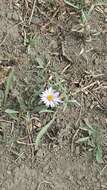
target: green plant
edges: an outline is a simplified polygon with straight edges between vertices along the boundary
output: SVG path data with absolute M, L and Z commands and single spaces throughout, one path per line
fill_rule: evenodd
M 83 24 L 87 24 L 87 23 L 89 20 L 91 16 L 93 9 L 94 11 L 95 6 L 102 5 L 103 5 L 107 2 L 104 0 L 96 0 L 92 2 L 88 5 L 86 5 L 85 0 L 64 0 L 64 2 L 68 5 L 72 7 L 78 11 L 79 11 L 81 16 L 80 17 L 81 20 Z
M 54 80 L 49 81 L 49 85 L 51 86 L 60 92 L 62 97 L 63 103 L 63 111 L 65 111 L 68 106 L 74 106 L 72 105 L 80 106 L 80 103 L 72 97 L 71 97 L 70 93 L 66 84 L 66 81 L 62 78 L 60 74 L 55 71 L 52 73 L 53 75 Z
M 81 128 L 82 132 L 86 132 L 88 134 L 84 137 L 82 137 L 77 140 L 76 143 L 85 143 L 83 144 L 90 146 L 88 147 L 92 147 L 89 150 L 94 152 L 96 160 L 98 163 L 102 163 L 103 162 L 102 155 L 102 139 L 101 128 L 100 130 L 99 126 L 95 125 L 91 126 L 89 122 L 88 123 L 88 119 L 87 121 L 86 119 L 84 124 L 82 123 L 80 127 L 80 130 Z
M 9 114 L 7 115 L 11 117 L 11 118 L 16 120 L 17 119 L 17 115 L 19 112 L 15 110 L 11 109 L 7 109 L 6 108 L 5 113 Z
M 9 93 L 12 88 L 14 80 L 15 80 L 15 76 L 14 69 L 12 69 L 9 73 L 8 77 L 5 84 L 5 88 L 4 99 L 4 104 L 6 104 Z
M 64 2 L 70 6 L 71 6 L 76 9 L 78 10 L 82 9 L 85 5 L 85 1 L 83 0 L 75 0 L 77 1 L 73 0 L 64 0 Z
M 56 113 L 57 113 L 56 111 L 53 115 L 52 119 L 48 122 L 50 123 L 48 123 L 41 129 L 37 135 L 35 143 L 36 147 L 37 149 L 39 145 L 41 140 L 43 137 L 47 132 L 47 131 L 51 126 L 55 120 L 56 118 Z

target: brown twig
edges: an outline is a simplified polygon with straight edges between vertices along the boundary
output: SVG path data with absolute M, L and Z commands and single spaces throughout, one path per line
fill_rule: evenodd
M 103 168 L 100 173 L 100 176 L 102 176 L 105 170 L 106 168 L 107 170 L 107 163 Z
M 100 83 L 97 81 L 94 82 L 90 84 L 85 87 L 79 89 L 75 92 L 71 94 L 73 96 L 81 92 L 83 92 L 89 88 L 94 86 L 95 85 Z
M 59 11 L 59 7 L 55 12 L 52 17 L 49 21 L 49 22 L 44 25 L 43 28 L 43 29 L 48 27 L 53 21 Z
M 75 125 L 76 127 L 80 121 L 82 113 L 83 107 L 83 94 L 82 92 L 81 99 L 81 106 L 79 114 L 79 116 Z M 74 142 L 77 135 L 80 129 L 78 128 L 75 133 L 72 139 L 71 147 L 71 151 L 73 154 L 74 148 Z
M 75 126 L 77 126 L 80 121 L 82 113 L 83 107 L 83 92 L 81 95 L 81 104 L 79 105 L 81 105 L 80 109 L 79 116 L 76 122 Z
M 80 130 L 80 128 L 78 128 L 75 133 L 72 139 L 71 147 L 71 151 L 73 154 L 74 150 L 74 141 L 76 137 Z
M 34 143 L 30 143 L 32 144 L 28 143 L 22 142 L 19 140 L 17 140 L 17 143 L 23 145 L 30 146 L 34 146 L 36 144 Z
M 35 148 L 34 144 L 31 142 L 33 142 L 32 137 L 32 135 L 29 129 L 28 128 L 27 126 L 28 140 L 29 138 L 29 144 L 31 144 L 33 145 L 29 148 L 31 148 L 31 152 L 32 158 L 34 158 L 34 154 Z
M 34 0 L 34 1 L 31 14 L 29 19 L 29 23 L 28 23 L 30 26 L 32 19 L 35 9 L 35 7 L 38 2 L 38 0 Z
M 107 107 L 105 105 L 104 106 L 102 102 L 100 102 L 99 98 L 96 97 L 94 93 L 93 93 L 88 90 L 88 93 L 92 95 L 90 96 L 93 96 L 95 100 L 97 100 L 98 103 L 101 108 L 101 109 L 106 110 L 107 110 Z

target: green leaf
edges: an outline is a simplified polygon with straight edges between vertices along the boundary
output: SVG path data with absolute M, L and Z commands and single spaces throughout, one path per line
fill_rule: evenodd
M 81 15 L 82 21 L 83 23 L 87 23 L 87 12 L 82 10 L 82 17 Z
M 20 106 L 21 111 L 22 110 L 26 110 L 27 108 L 25 104 L 24 99 L 19 95 L 17 95 L 17 99 Z
M 102 150 L 101 146 L 97 146 L 96 153 L 96 159 L 98 163 L 103 163 L 102 154 Z
M 69 104 L 73 104 L 80 107 L 81 106 L 79 102 L 77 100 L 73 99 L 69 100 L 68 99 L 68 104 L 71 103 Z
M 38 63 L 37 69 L 38 68 L 43 69 L 44 67 L 44 63 L 43 58 L 39 57 L 37 57 L 36 60 Z
M 40 143 L 40 142 L 44 135 L 51 126 L 55 120 L 56 118 L 56 111 L 55 114 L 53 116 L 52 120 L 43 127 L 38 134 L 36 138 L 35 145 L 36 143 L 36 148 L 38 148 L 38 146 Z
M 80 143 L 87 142 L 89 139 L 89 137 L 82 137 L 84 138 L 79 138 L 76 142 L 76 143 Z
M 96 129 L 90 125 L 89 121 L 86 119 L 84 119 L 86 125 L 83 125 L 83 129 L 84 127 L 88 132 L 89 130 L 89 134 L 90 133 L 93 134 L 91 133 L 95 134 L 96 133 Z M 82 129 L 82 128 L 81 127 L 81 129 Z
M 4 94 L 2 90 L 0 90 L 0 108 L 2 106 L 4 97 Z
M 90 17 L 95 6 L 96 5 L 92 4 L 88 12 L 88 17 Z
M 6 108 L 5 113 L 11 114 L 15 114 L 20 113 L 18 111 L 11 109 L 7 109 Z
M 95 5 L 101 5 L 99 6 L 103 5 L 106 5 L 107 1 L 106 3 L 106 0 L 96 0 L 95 3 Z
M 77 6 L 70 2 L 70 0 L 64 0 L 64 2 L 68 5 L 73 7 L 74 8 L 79 9 L 79 6 Z
M 15 110 L 11 109 L 6 109 L 5 112 L 6 113 L 13 119 L 17 119 L 17 115 L 19 112 Z
M 63 106 L 64 104 L 63 112 L 65 112 L 65 110 L 66 110 L 68 105 L 67 104 L 65 101 L 64 103 Z
M 53 113 L 54 111 L 53 110 L 43 109 L 38 113 Z
M 14 70 L 13 68 L 9 74 L 6 84 L 5 91 L 4 99 L 4 103 L 5 105 L 9 94 L 9 92 L 13 84 L 15 74 L 14 76 Z

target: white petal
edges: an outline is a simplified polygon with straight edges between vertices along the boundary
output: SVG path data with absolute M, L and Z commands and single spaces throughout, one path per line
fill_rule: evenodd
M 50 103 L 48 101 L 45 103 L 48 108 L 50 105 Z
M 59 92 L 55 92 L 54 95 L 56 98 L 59 97 Z
M 59 92 L 55 92 L 52 88 L 51 86 L 49 89 L 47 89 L 43 92 L 42 93 L 40 96 L 41 97 L 41 101 L 45 103 L 44 104 L 48 107 L 51 106 L 49 107 L 54 107 L 60 103 L 62 103 L 61 98 L 60 100 Z M 48 98 L 49 95 L 51 95 L 55 98 L 51 101 L 49 101 Z
M 51 86 L 48 90 L 48 93 L 53 95 L 54 91 Z
M 56 101 L 60 103 L 64 102 L 59 98 L 57 98 Z
M 47 88 L 44 93 L 46 96 L 49 94 L 49 90 Z
M 53 101 L 51 101 L 50 104 L 51 107 L 55 107 L 55 105 Z

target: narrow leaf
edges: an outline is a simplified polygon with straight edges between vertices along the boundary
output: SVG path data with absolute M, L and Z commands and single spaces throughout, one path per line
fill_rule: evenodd
M 5 113 L 12 114 L 17 114 L 18 112 L 18 111 L 11 109 L 7 109 L 6 108 Z
M 38 63 L 39 66 L 36 68 L 40 68 L 43 69 L 44 67 L 44 65 L 43 58 L 37 57 L 36 59 Z
M 68 0 L 64 0 L 64 2 L 68 5 L 74 7 L 72 8 L 80 9 L 78 8 L 80 7 L 76 6 Z
M 10 116 L 8 117 L 12 117 L 10 118 L 17 120 L 17 114 L 20 112 L 10 109 L 6 109 L 5 112 L 6 113 Z
M 77 106 L 81 106 L 79 102 L 77 100 L 73 99 L 69 100 L 68 101 L 68 105 L 70 103 L 76 105 Z
M 56 117 L 56 111 L 55 114 L 53 116 L 52 120 L 43 127 L 38 134 L 36 138 L 36 139 L 35 143 L 37 148 L 38 148 L 38 144 L 39 145 L 42 138 L 49 128 L 50 128 L 54 121 Z
M 40 113 L 53 113 L 55 111 L 52 110 L 44 109 L 39 112 Z
M 14 77 L 14 70 L 12 68 L 12 70 L 9 74 L 6 84 L 5 93 L 4 99 L 4 103 L 5 105 L 9 94 L 9 92 L 12 86 Z
M 102 150 L 101 146 L 98 146 L 96 152 L 96 159 L 98 163 L 103 163 L 102 154 Z
M 2 90 L 0 90 L 0 108 L 2 106 L 4 97 L 4 94 Z
M 77 143 L 81 143 L 85 142 L 89 140 L 89 137 L 82 137 L 84 138 L 80 138 L 75 142 Z

